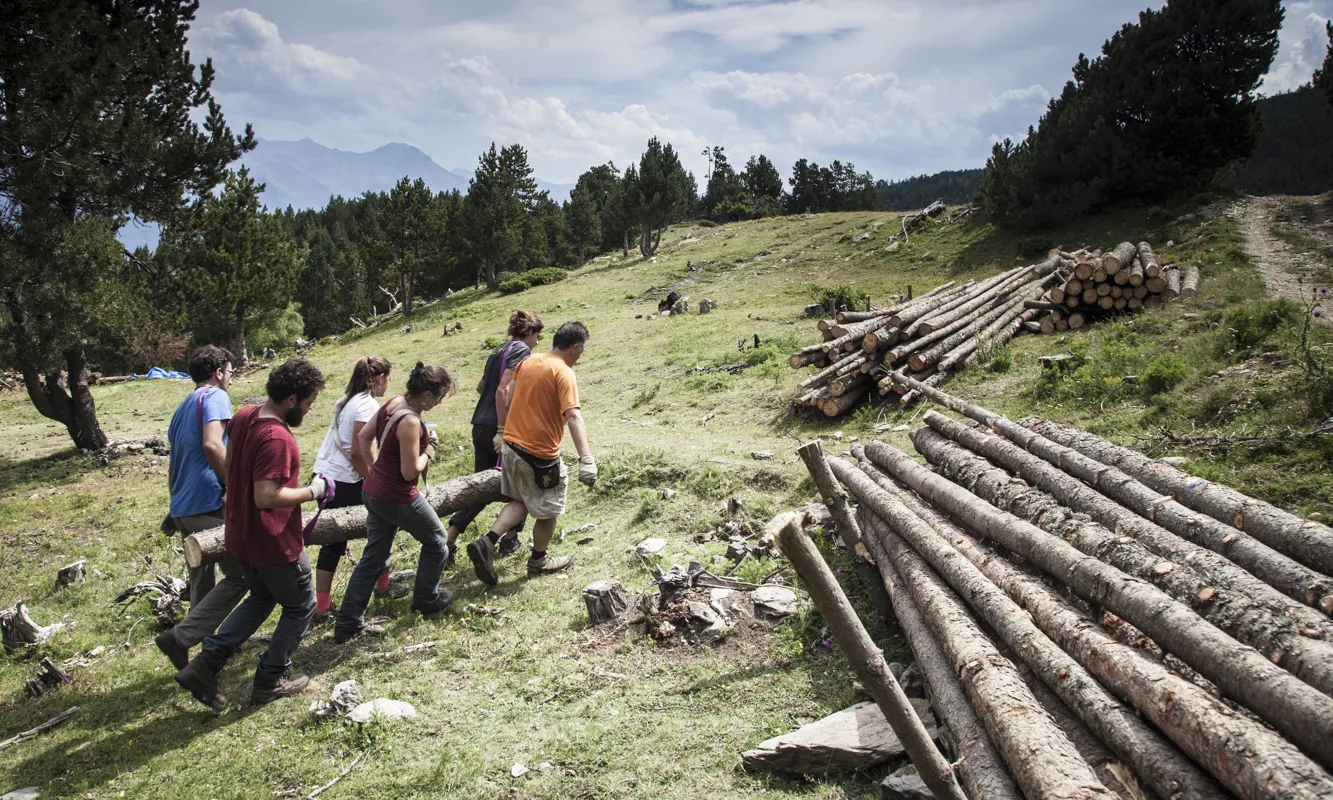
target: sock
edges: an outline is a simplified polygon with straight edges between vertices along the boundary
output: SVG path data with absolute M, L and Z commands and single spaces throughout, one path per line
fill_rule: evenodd
M 489 540 L 492 545 L 497 545 L 500 539 L 500 534 L 493 531 L 491 531 L 486 534 L 486 538 Z
M 536 561 L 540 561 L 546 556 L 547 552 L 546 550 L 539 551 L 534 549 L 531 554 L 530 560 Z
M 375 588 L 381 591 L 385 591 L 389 588 L 390 580 L 389 581 L 390 574 L 389 570 L 386 568 L 379 577 L 376 583 Z
M 316 592 L 316 612 L 320 614 L 325 614 L 330 610 L 331 602 L 330 593 L 324 592 Z

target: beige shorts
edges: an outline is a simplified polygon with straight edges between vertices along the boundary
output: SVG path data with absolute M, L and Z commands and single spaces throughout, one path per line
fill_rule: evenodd
M 537 520 L 552 519 L 561 515 L 565 510 L 568 481 L 568 469 L 561 460 L 559 484 L 544 490 L 537 486 L 533 468 L 505 442 L 502 452 L 501 467 L 501 493 L 507 498 L 524 503 L 529 516 Z

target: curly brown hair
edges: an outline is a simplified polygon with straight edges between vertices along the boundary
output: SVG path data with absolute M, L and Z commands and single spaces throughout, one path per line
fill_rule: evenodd
M 226 364 L 235 362 L 232 353 L 226 349 L 211 345 L 205 345 L 196 349 L 190 357 L 188 369 L 191 377 L 196 383 L 204 383 L 214 376 L 217 370 L 223 370 Z
M 510 316 L 508 327 L 508 335 L 513 339 L 522 339 L 533 333 L 540 334 L 544 327 L 542 321 L 532 313 L 525 310 L 517 310 Z
M 324 388 L 325 383 L 322 373 L 315 365 L 304 358 L 291 358 L 271 371 L 268 377 L 266 387 L 268 397 L 277 404 L 294 394 L 299 401 L 303 401 L 312 394 Z

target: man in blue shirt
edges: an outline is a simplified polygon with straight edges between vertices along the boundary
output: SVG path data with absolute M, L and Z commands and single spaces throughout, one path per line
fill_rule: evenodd
M 175 529 L 184 536 L 223 525 L 223 498 L 226 470 L 226 427 L 232 416 L 231 402 L 227 393 L 232 375 L 232 353 L 216 346 L 207 345 L 197 349 L 190 358 L 189 371 L 197 387 L 176 409 L 168 430 L 170 445 L 169 485 L 171 493 L 170 517 Z M 217 584 L 213 565 L 189 569 L 191 612 L 179 625 L 157 637 L 157 645 L 179 670 L 188 662 L 188 649 L 214 631 L 248 591 L 239 564 L 224 558 L 222 565 L 225 579 Z

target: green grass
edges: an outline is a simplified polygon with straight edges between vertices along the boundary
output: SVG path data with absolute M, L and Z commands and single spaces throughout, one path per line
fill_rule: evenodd
M 1014 417 L 1037 411 L 1130 444 L 1161 426 L 1198 435 L 1269 436 L 1262 447 L 1167 448 L 1196 457 L 1190 469 L 1299 511 L 1333 510 L 1326 445 L 1283 431 L 1309 430 L 1286 322 L 1263 334 L 1262 288 L 1230 223 L 1176 218 L 1158 209 L 1113 211 L 1029 243 L 972 219 L 949 226 L 935 221 L 892 252 L 885 250 L 899 214 L 833 214 L 670 229 L 656 258 L 604 256 L 559 282 L 505 297 L 473 288 L 436 303 L 413 319 L 410 334 L 393 325 L 322 343 L 311 354 L 331 386 L 298 433 L 308 469 L 353 361 L 370 352 L 393 360 L 395 391 L 416 359 L 445 365 L 468 387 L 430 414 L 444 442 L 433 480 L 470 470 L 471 388 L 514 307 L 538 313 L 550 332 L 567 319 L 582 319 L 593 335 L 577 371 L 589 433 L 602 472 L 598 488 L 572 487 L 564 531 L 595 522 L 597 529 L 554 544 L 578 559 L 570 575 L 527 582 L 518 559 L 502 563 L 500 587 L 485 590 L 465 568 L 449 578 L 456 609 L 440 621 L 413 620 L 405 600 L 373 604 L 370 612 L 391 618 L 386 638 L 335 648 L 326 628 L 306 639 L 294 659 L 314 684 L 302 699 L 214 716 L 179 691 L 152 644 L 153 624 L 145 601 L 117 610 L 109 602 L 119 590 L 158 573 L 181 573 L 179 542 L 156 532 L 167 501 L 165 459 L 137 454 L 106 462 L 72 451 L 63 428 L 39 417 L 22 395 L 0 394 L 0 564 L 0 607 L 26 599 L 38 621 L 76 620 L 40 653 L 0 657 L 0 740 L 77 704 L 84 710 L 64 727 L 0 754 L 0 789 L 39 784 L 45 797 L 150 797 L 257 797 L 287 791 L 303 795 L 337 775 L 365 747 L 371 754 L 326 797 L 659 797 L 666 792 L 692 797 L 873 798 L 885 769 L 848 779 L 800 781 L 750 775 L 740 769 L 739 753 L 758 742 L 851 703 L 851 673 L 812 609 L 772 631 L 755 631 L 704 649 L 666 648 L 629 635 L 602 640 L 586 627 L 580 587 L 609 576 L 640 592 L 652 581 L 632 546 L 650 535 L 669 539 L 662 563 L 710 562 L 726 544 L 692 540 L 718 523 L 721 501 L 736 494 L 753 520 L 810 502 L 816 494 L 794 451 L 808 436 L 843 431 L 843 440 L 880 438 L 912 450 L 901 430 L 924 410 L 875 401 L 840 421 L 790 412 L 788 402 L 806 373 L 785 367 L 790 350 L 818 340 L 812 322 L 796 319 L 818 285 L 883 299 L 1033 261 L 1019 252 L 1042 245 L 1106 247 L 1124 238 L 1178 242 L 1163 257 L 1204 264 L 1204 291 L 1198 301 L 1056 337 L 1023 336 L 984 357 L 949 389 Z M 188 385 L 156 381 L 95 388 L 101 420 L 112 437 L 161 435 Z M 366 697 L 394 697 L 417 705 L 421 719 L 359 732 L 308 720 L 306 706 L 345 678 L 357 678 Z M 39 700 L 22 699 L 21 686 L 42 653 L 64 660 L 101 645 L 111 653 L 73 672 L 75 683 Z M 720 303 L 711 314 L 655 319 L 652 285 Z M 1046 386 L 1035 356 L 1076 349 L 1088 357 L 1089 371 Z M 224 692 L 240 701 L 248 696 L 253 649 L 224 672 Z M 1153 394 L 1123 381 L 1166 353 L 1176 358 Z M 59 592 L 52 587 L 57 568 L 83 556 L 91 567 L 89 583 Z M 822 543 L 858 607 L 870 608 L 844 551 Z M 1238 309 L 1256 311 L 1258 341 L 1239 346 L 1227 325 Z M 1256 358 L 1279 359 L 1259 379 L 1211 377 L 1223 368 Z M 236 382 L 233 400 L 262 395 L 263 371 Z M 865 613 L 890 658 L 903 658 L 903 646 Z M 469 615 L 468 602 L 504 607 L 499 619 Z M 395 564 L 413 566 L 415 547 L 401 536 Z M 760 578 L 778 565 L 746 563 L 737 575 Z M 401 648 L 429 640 L 435 649 L 407 658 Z M 514 781 L 509 768 L 520 761 L 533 771 Z M 776 454 L 771 461 L 750 459 L 760 449 Z M 462 333 L 442 336 L 458 320 Z

